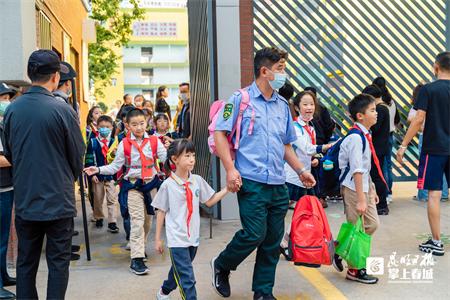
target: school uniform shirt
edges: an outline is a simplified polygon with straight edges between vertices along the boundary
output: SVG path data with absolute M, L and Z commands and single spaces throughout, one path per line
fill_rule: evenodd
M 123 141 L 118 144 L 116 155 L 114 160 L 111 164 L 104 166 L 99 167 L 100 175 L 113 175 L 117 173 L 126 163 L 126 159 L 124 154 Z M 131 146 L 131 152 L 130 157 L 131 163 L 129 164 L 135 168 L 129 168 L 128 172 L 124 176 L 124 180 L 135 179 L 142 179 L 141 171 L 141 167 L 134 167 L 137 166 L 142 166 L 139 151 L 133 146 Z M 166 148 L 163 145 L 158 138 L 157 155 L 160 161 L 163 162 L 166 160 L 167 154 Z M 153 157 L 150 141 L 146 143 L 143 149 L 143 153 L 144 153 L 146 157 Z M 152 169 L 153 176 L 157 175 L 157 171 L 154 166 Z M 136 138 L 131 132 L 130 137 L 132 140 L 136 140 Z M 147 133 L 144 133 L 144 139 L 149 137 Z M 137 141 L 138 145 L 141 145 L 142 141 Z
M 291 143 L 299 160 L 304 164 L 305 168 L 309 171 L 311 170 L 311 157 L 316 154 L 322 152 L 322 146 L 313 145 L 311 137 L 303 126 L 307 126 L 304 120 L 298 119 L 298 121 L 294 121 L 294 126 L 297 138 L 297 140 Z M 304 184 L 300 180 L 298 174 L 288 165 L 290 164 L 285 163 L 284 167 L 286 174 L 286 182 L 305 188 Z M 315 138 L 315 132 L 314 127 L 310 126 L 310 130 Z
M 346 167 L 350 167 L 349 171 L 343 180 L 341 184 L 342 185 L 354 191 L 356 191 L 353 175 L 356 173 L 362 173 L 363 189 L 364 194 L 369 192 L 369 187 L 371 164 L 371 154 L 369 142 L 365 136 L 366 144 L 364 152 L 363 151 L 363 144 L 361 136 L 358 134 L 351 134 L 342 141 L 339 154 L 339 166 L 341 170 L 341 175 L 344 174 Z M 365 135 L 370 132 L 361 124 L 357 122 L 354 124 L 358 125 Z
M 75 217 L 76 213 L 74 183 L 82 171 L 85 146 L 75 111 L 67 104 L 56 100 L 51 92 L 41 86 L 32 86 L 29 90 L 9 105 L 4 118 L 4 152 L 6 157 L 13 165 L 13 178 L 16 215 L 26 221 L 47 221 Z
M 161 210 L 166 213 L 165 222 L 167 246 L 170 248 L 175 247 L 188 247 L 192 246 L 196 247 L 199 245 L 200 231 L 200 218 L 199 203 L 205 203 L 216 193 L 200 175 L 191 174 L 188 180 L 193 196 L 193 209 L 190 222 L 188 236 L 187 221 L 187 215 L 188 213 L 186 195 L 186 191 L 184 186 L 185 182 L 173 172 L 170 177 L 165 180 L 162 184 L 152 203 L 153 207 Z
M 266 100 L 257 86 L 255 81 L 247 88 L 249 95 L 251 104 L 254 110 L 255 116 L 253 131 L 251 135 L 247 134 L 251 123 L 252 109 L 250 106 L 244 111 L 241 126 L 241 135 L 239 148 L 236 152 L 235 162 L 235 166 L 243 178 L 261 183 L 275 185 L 280 185 L 285 183 L 284 159 L 285 151 L 285 145 L 292 143 L 297 139 L 292 119 L 287 101 L 274 90 L 270 99 Z M 228 100 L 224 107 L 219 113 L 216 125 L 216 131 L 222 131 L 231 132 L 237 120 L 241 98 L 241 93 L 236 91 Z
M 108 157 L 105 158 L 103 154 L 102 149 L 104 145 L 103 140 L 106 139 L 106 145 L 108 148 L 107 156 L 108 156 L 109 150 L 113 145 L 116 140 L 111 138 L 111 133 L 105 138 L 98 136 L 97 138 L 93 138 L 89 140 L 85 157 L 85 167 L 95 166 L 100 167 L 108 164 Z M 108 181 L 113 180 L 113 177 L 110 175 L 97 175 L 98 179 L 101 181 Z

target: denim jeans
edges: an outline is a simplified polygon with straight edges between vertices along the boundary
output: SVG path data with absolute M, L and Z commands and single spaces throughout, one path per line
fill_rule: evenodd
M 0 192 L 0 288 L 4 287 L 3 286 L 3 282 L 2 278 L 7 275 L 7 265 L 6 258 L 8 246 L 12 212 L 14 191 L 9 191 L 7 192 Z
M 444 173 L 443 178 L 443 183 L 442 194 L 441 198 L 448 198 L 449 196 L 449 187 Z M 417 198 L 418 200 L 427 201 L 428 197 L 428 190 L 423 190 L 419 189 L 418 191 Z M 419 153 L 421 152 L 423 141 L 423 134 L 419 134 L 419 143 L 418 145 Z

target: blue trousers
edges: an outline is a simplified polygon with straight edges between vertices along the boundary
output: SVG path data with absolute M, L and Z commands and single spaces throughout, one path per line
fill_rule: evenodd
M 8 246 L 12 212 L 14 191 L 9 191 L 7 192 L 1 192 L 0 195 L 0 288 L 4 287 L 3 286 L 3 280 L 2 278 L 7 276 L 7 265 L 6 258 Z
M 179 287 L 182 300 L 197 300 L 197 295 L 195 285 L 196 284 L 192 263 L 195 257 L 197 251 L 197 247 L 190 246 L 192 247 L 175 247 L 169 248 L 169 252 L 172 262 L 172 266 L 168 275 L 168 279 L 164 281 L 161 288 L 163 293 L 167 295 L 172 291 Z

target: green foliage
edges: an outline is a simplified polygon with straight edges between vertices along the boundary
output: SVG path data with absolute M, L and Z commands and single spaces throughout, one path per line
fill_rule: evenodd
M 89 45 L 89 76 L 90 80 L 96 83 L 95 97 L 104 96 L 103 89 L 110 84 L 111 77 L 115 74 L 119 66 L 118 61 L 120 57 L 113 51 L 112 46 L 122 47 L 127 45 L 130 39 L 132 32 L 131 26 L 133 21 L 143 18 L 145 10 L 138 7 L 139 0 L 129 0 L 133 7 L 131 10 L 121 10 L 120 7 L 121 0 L 92 0 L 91 18 L 97 21 L 96 24 L 97 42 Z
M 97 102 L 97 105 L 101 108 L 102 112 L 106 114 L 108 111 L 108 106 L 103 102 Z

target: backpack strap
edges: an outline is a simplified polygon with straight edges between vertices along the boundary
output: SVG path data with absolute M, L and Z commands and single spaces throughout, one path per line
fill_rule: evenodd
M 255 112 L 253 107 L 250 101 L 250 97 L 248 91 L 245 89 L 238 89 L 241 94 L 241 99 L 239 107 L 239 111 L 237 119 L 234 127 L 230 136 L 232 137 L 235 133 L 236 135 L 234 148 L 235 150 L 239 148 L 240 137 L 241 129 L 241 125 L 244 112 L 249 106 L 252 108 L 252 112 L 250 124 L 248 130 L 248 135 L 252 135 L 255 119 Z
M 366 148 L 366 139 L 364 134 L 362 130 L 359 128 L 355 126 L 351 128 L 347 134 L 346 137 L 352 134 L 357 134 L 361 137 L 363 146 L 362 153 L 364 153 Z M 348 174 L 350 170 L 350 166 L 348 164 L 345 170 L 341 175 L 339 179 L 339 180 L 341 184 Z
M 151 149 L 152 151 L 153 158 L 156 170 L 159 172 L 160 171 L 159 167 L 157 150 L 158 146 L 158 137 L 151 135 L 150 137 L 149 135 Z
M 122 144 L 123 142 L 123 147 L 125 159 L 125 174 L 128 173 L 129 166 L 131 165 L 131 146 L 132 146 L 128 136 L 124 138 L 123 137 Z

